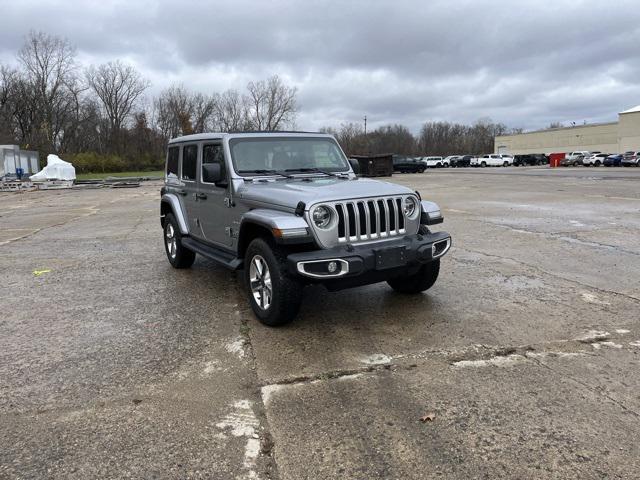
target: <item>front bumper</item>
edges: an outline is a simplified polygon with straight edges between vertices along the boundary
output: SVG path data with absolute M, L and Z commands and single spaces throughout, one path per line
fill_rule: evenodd
M 409 235 L 392 240 L 361 245 L 343 245 L 329 249 L 289 254 L 286 261 L 289 273 L 312 283 L 325 283 L 329 289 L 338 289 L 378 282 L 416 270 L 422 265 L 438 259 L 447 253 L 451 245 L 451 236 L 445 232 L 437 232 L 423 234 Z M 334 271 L 330 272 L 328 266 L 330 262 L 335 262 Z

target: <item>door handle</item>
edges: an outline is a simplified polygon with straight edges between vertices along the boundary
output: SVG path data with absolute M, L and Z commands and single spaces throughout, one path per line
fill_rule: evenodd
M 207 199 L 207 195 L 204 193 L 197 193 L 196 196 L 197 199 Z

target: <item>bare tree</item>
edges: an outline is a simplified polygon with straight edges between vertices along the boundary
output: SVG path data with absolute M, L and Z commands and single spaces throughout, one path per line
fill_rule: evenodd
M 277 130 L 294 121 L 297 109 L 296 100 L 297 88 L 286 86 L 278 76 L 274 75 L 265 81 L 251 82 L 247 85 L 248 92 L 249 116 L 252 128 L 256 130 Z
M 72 123 L 66 127 L 61 142 L 61 149 L 67 152 L 92 152 L 103 154 L 107 152 L 109 139 L 107 135 L 108 131 L 107 121 L 103 116 L 100 104 L 98 100 L 94 98 L 86 98 L 82 99 L 78 99 L 79 105 L 77 116 Z
M 193 130 L 190 123 L 190 119 L 192 112 L 192 108 L 188 91 L 182 86 L 176 86 L 174 85 L 162 91 L 159 96 L 155 99 L 154 103 L 156 118 L 156 124 L 163 137 L 168 138 L 172 138 L 180 135 L 192 133 Z
M 213 98 L 199 93 L 192 94 L 183 86 L 174 85 L 164 90 L 154 102 L 155 118 L 155 123 L 164 138 L 171 138 L 177 136 L 203 132 L 210 128 L 214 117 L 215 103 Z
M 364 154 L 370 153 L 367 139 L 364 134 L 364 130 L 362 124 L 358 123 L 349 122 L 341 124 L 339 129 L 328 127 L 321 128 L 320 131 L 332 134 L 336 138 L 340 145 L 347 155 Z
M 11 95 L 11 90 L 17 75 L 16 71 L 10 68 L 0 64 L 0 110 L 8 106 Z
M 371 153 L 377 154 L 382 153 L 395 153 L 409 155 L 414 154 L 416 150 L 415 139 L 411 132 L 403 125 L 396 124 L 394 125 L 389 125 L 377 128 L 376 130 L 368 134 L 368 140 Z
M 15 85 L 19 74 L 14 70 L 2 65 L 0 68 L 0 143 L 13 143 L 15 140 L 15 132 L 13 126 L 13 111 L 15 92 Z
M 42 134 L 45 145 L 40 145 L 57 151 L 59 146 L 60 136 L 65 128 L 65 124 L 77 111 L 76 96 L 80 91 L 75 74 L 75 50 L 66 39 L 39 32 L 31 32 L 27 37 L 24 45 L 18 53 L 18 58 L 24 69 L 24 74 L 29 86 L 30 93 L 34 96 L 33 102 L 37 108 L 38 133 Z M 41 143 L 39 138 L 34 139 Z
M 213 97 L 207 96 L 200 93 L 192 94 L 190 101 L 191 103 L 191 122 L 193 133 L 202 133 L 210 129 L 215 109 L 215 102 Z
M 150 82 L 143 79 L 133 66 L 125 64 L 118 60 L 94 67 L 89 67 L 85 74 L 88 85 L 99 99 L 109 122 L 109 128 L 113 143 L 115 143 L 116 151 L 120 151 L 120 132 L 135 106 L 139 98 L 148 87 Z
M 250 128 L 248 116 L 248 97 L 242 95 L 236 90 L 228 90 L 221 94 L 216 94 L 214 98 L 214 120 L 217 129 L 224 132 L 246 130 Z
M 469 148 L 470 129 L 468 126 L 454 123 L 444 122 L 428 122 L 423 125 L 417 141 L 418 150 L 421 155 L 449 155 L 453 154 L 466 153 Z
M 39 137 L 41 137 L 38 126 L 41 121 L 40 111 L 34 86 L 19 72 L 10 84 L 9 88 L 8 111 L 11 115 L 12 129 L 18 142 L 36 148 L 40 147 Z

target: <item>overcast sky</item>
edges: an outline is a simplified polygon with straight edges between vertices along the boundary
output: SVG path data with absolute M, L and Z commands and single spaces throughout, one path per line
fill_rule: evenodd
M 640 104 L 640 6 L 637 0 L 593 1 L 564 0 L 544 1 L 437 1 L 433 0 L 281 1 L 276 0 L 183 2 L 179 1 L 70 1 L 0 0 L 0 62 L 12 62 L 30 28 L 66 37 L 76 46 L 81 63 L 100 63 L 116 59 L 133 63 L 152 83 L 152 94 L 175 82 L 207 94 L 233 88 L 244 90 L 247 82 L 277 74 L 299 90 L 298 129 L 311 129 L 353 121 L 360 122 L 366 113 L 371 127 L 398 122 L 416 131 L 424 121 L 441 120 L 470 123 L 485 116 L 513 127 L 541 128 L 553 121 L 578 123 L 615 120 L 619 111 Z

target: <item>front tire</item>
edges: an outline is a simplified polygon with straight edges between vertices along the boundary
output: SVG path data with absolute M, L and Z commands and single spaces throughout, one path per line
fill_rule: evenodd
M 280 326 L 291 322 L 297 314 L 301 305 L 303 285 L 289 276 L 286 267 L 286 254 L 282 249 L 261 238 L 256 238 L 249 244 L 245 256 L 244 278 L 250 304 L 255 315 L 264 324 L 270 326 Z
M 177 222 L 173 214 L 170 213 L 165 216 L 164 231 L 164 242 L 166 254 L 169 261 L 172 266 L 177 269 L 185 269 L 191 267 L 195 260 L 196 254 L 182 245 L 182 236 Z
M 402 276 L 387 280 L 388 285 L 397 292 L 407 294 L 416 294 L 427 290 L 433 286 L 438 278 L 440 266 L 440 260 L 438 259 L 427 264 L 421 266 L 419 270 L 415 274 Z

